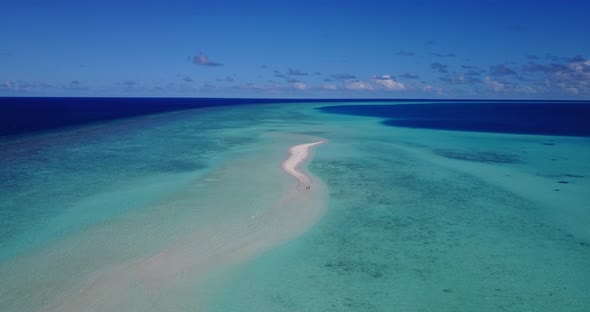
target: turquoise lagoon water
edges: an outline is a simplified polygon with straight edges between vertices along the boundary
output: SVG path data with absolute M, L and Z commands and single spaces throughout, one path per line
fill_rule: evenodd
M 176 112 L 116 121 L 1 140 L 0 311 L 80 310 L 89 311 L 560 311 L 587 311 L 590 306 L 590 181 L 590 138 L 578 137 L 538 136 L 398 128 L 382 125 L 379 118 L 327 114 L 314 109 L 325 104 L 252 105 Z M 277 213 L 275 205 L 294 181 L 279 169 L 290 145 L 312 142 L 322 137 L 329 143 L 318 146 L 308 168 L 318 182 L 318 198 L 309 205 L 324 204 L 326 209 L 305 210 L 305 205 L 292 205 Z M 255 246 L 220 266 L 190 266 L 199 256 L 239 245 Z M 163 253 L 157 278 L 136 281 L 135 264 Z M 321 199 L 324 191 L 329 197 L 326 205 Z

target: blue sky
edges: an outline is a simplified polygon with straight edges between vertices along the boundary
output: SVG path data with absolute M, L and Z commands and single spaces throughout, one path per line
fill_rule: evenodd
M 590 99 L 590 42 L 587 32 L 590 27 L 590 5 L 585 1 L 393 1 L 280 1 L 22 1 L 3 1 L 0 6 L 0 96 L 143 96 L 341 98 L 461 98 Z

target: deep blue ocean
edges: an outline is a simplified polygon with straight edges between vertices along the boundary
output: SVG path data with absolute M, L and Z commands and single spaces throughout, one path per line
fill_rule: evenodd
M 382 122 L 388 126 L 466 131 L 573 136 L 590 136 L 590 102 L 586 101 L 480 101 L 446 100 L 441 101 L 425 100 L 399 100 L 405 103 L 416 101 L 416 104 L 373 105 L 329 105 L 318 108 L 321 112 L 330 113 L 378 117 L 386 119 Z M 360 102 L 367 103 L 371 100 L 264 99 L 183 98 L 6 98 L 0 98 L 0 136 L 13 135 L 128 117 L 172 111 L 218 106 L 304 102 L 328 103 L 333 102 Z
M 30 98 L 24 97 L 0 97 L 0 135 L 13 135 L 27 132 L 52 129 L 95 122 L 142 115 L 206 107 L 259 103 L 267 103 L 272 101 L 265 99 L 224 99 L 218 98 L 214 99 L 206 98 L 66 98 L 50 97 L 46 98 L 34 97 Z
M 400 127 L 484 132 L 570 136 L 590 136 L 590 102 L 584 101 L 526 101 L 475 101 L 445 101 L 425 104 L 369 105 L 349 105 L 327 106 L 318 108 L 323 112 L 351 115 L 369 116 L 384 118 L 383 124 L 391 126 Z
M 55 97 L 0 97 L 0 136 L 13 135 L 36 131 L 47 130 L 101 121 L 173 111 L 211 107 L 254 104 L 288 103 L 305 102 L 348 102 L 360 100 L 346 100 L 324 99 L 320 100 L 300 99 L 267 99 L 245 98 L 111 98 L 107 97 L 91 98 L 86 97 L 82 98 L 69 97 L 65 98 Z

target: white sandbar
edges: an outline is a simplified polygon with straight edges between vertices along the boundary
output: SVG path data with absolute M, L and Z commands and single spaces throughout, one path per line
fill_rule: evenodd
M 282 164 L 282 169 L 297 179 L 272 201 L 257 201 L 260 195 L 258 189 L 275 192 L 282 189 L 273 184 L 273 176 L 265 177 L 277 173 L 278 162 L 273 162 L 271 155 L 254 155 L 232 161 L 216 174 L 216 179 L 210 182 L 206 194 L 221 194 L 210 198 L 200 195 L 209 205 L 223 207 L 238 207 L 247 203 L 257 206 L 256 214 L 251 216 L 227 215 L 210 225 L 203 224 L 178 235 L 176 239 L 165 248 L 155 251 L 153 255 L 106 267 L 86 280 L 81 281 L 50 301 L 44 311 L 66 312 L 83 311 L 93 312 L 104 311 L 175 311 L 180 297 L 187 305 L 194 304 L 206 305 L 211 286 L 216 282 L 216 274 L 223 274 L 225 269 L 244 261 L 301 234 L 319 219 L 327 207 L 327 190 L 321 179 L 314 179 L 313 190 L 300 191 L 300 185 L 310 186 L 312 178 L 301 170 L 301 166 L 311 157 L 310 148 L 326 141 L 295 145 L 289 149 L 290 156 Z M 155 209 L 151 211 L 162 211 L 164 217 L 176 206 L 196 205 L 182 198 L 164 203 L 163 210 Z M 244 184 L 231 181 L 250 179 L 254 175 L 259 178 L 255 183 Z M 233 196 L 225 196 L 228 192 L 240 194 L 238 201 Z M 146 221 L 149 216 L 141 215 Z
M 311 147 L 324 143 L 324 141 L 317 141 L 317 142 L 302 144 L 294 146 L 289 149 L 290 156 L 282 165 L 283 169 L 288 173 L 298 179 L 301 183 L 305 184 L 309 184 L 311 181 L 310 177 L 303 172 L 299 170 L 300 165 L 307 159 Z

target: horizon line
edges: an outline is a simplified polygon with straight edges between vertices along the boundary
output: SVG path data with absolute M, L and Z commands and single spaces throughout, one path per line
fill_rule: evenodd
M 215 100 L 243 100 L 264 101 L 268 103 L 284 101 L 291 102 L 307 102 L 311 101 L 330 102 L 346 102 L 365 101 L 369 102 L 392 101 L 434 101 L 438 102 L 459 101 L 491 101 L 496 102 L 505 101 L 528 102 L 544 102 L 551 101 L 574 102 L 589 102 L 590 99 L 561 99 L 557 98 L 539 99 L 496 99 L 466 98 L 448 98 L 444 99 L 436 98 L 283 98 L 261 97 L 204 97 L 164 96 L 160 97 L 144 96 L 0 96 L 0 100 L 5 99 L 33 99 L 37 98 L 42 99 L 172 99 Z

